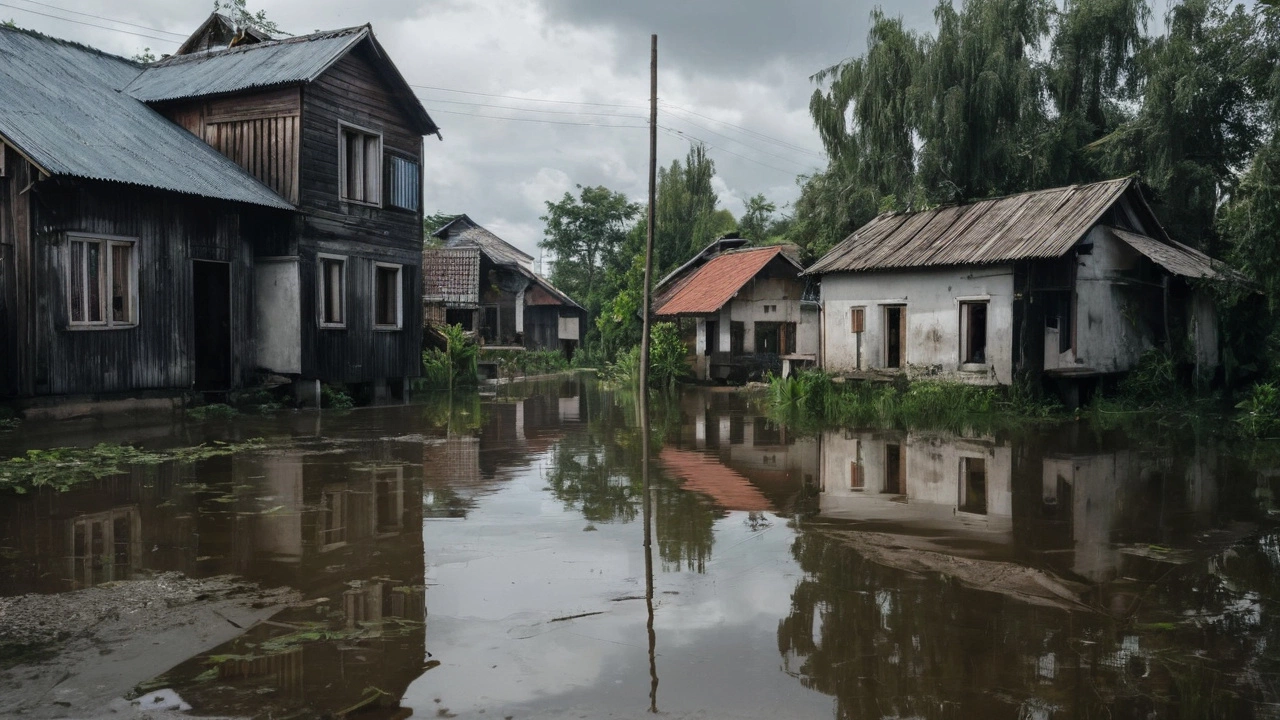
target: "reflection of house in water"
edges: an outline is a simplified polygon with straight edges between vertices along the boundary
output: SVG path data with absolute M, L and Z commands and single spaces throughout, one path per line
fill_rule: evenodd
M 805 485 L 814 485 L 818 477 L 819 456 L 817 438 L 793 435 L 784 427 L 753 411 L 742 397 L 734 393 L 690 390 L 681 397 L 681 412 L 685 419 L 678 438 L 672 438 L 669 445 L 682 451 L 697 451 L 721 464 L 730 474 L 744 477 L 767 498 L 773 508 L 782 513 L 790 512 Z M 691 465 L 691 457 L 664 452 L 663 462 L 667 464 L 668 456 L 678 464 Z M 690 465 L 686 475 L 694 474 Z
M 916 433 L 841 430 L 822 434 L 822 472 L 820 510 L 823 516 L 892 524 L 905 530 L 971 532 L 987 534 L 986 539 L 1002 543 L 1011 540 L 1012 518 L 1011 479 L 1011 448 L 989 439 L 963 439 Z

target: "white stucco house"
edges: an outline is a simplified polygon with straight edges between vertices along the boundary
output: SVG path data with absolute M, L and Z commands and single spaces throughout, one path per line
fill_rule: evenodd
M 837 375 L 888 372 L 982 384 L 1010 384 L 1019 370 L 1074 385 L 1077 380 L 1133 370 L 1143 352 L 1155 347 L 1186 348 L 1200 378 L 1211 376 L 1219 364 L 1217 319 L 1212 301 L 1200 281 L 1220 278 L 1230 272 L 1204 254 L 1168 237 L 1143 197 L 1136 179 L 1128 178 L 1034 192 L 911 213 L 886 213 L 856 231 L 808 269 L 807 274 L 821 277 L 821 366 Z
M 661 320 L 694 323 L 692 368 L 698 380 L 737 380 L 762 376 L 767 372 L 784 372 L 795 366 L 817 363 L 819 347 L 819 306 L 816 297 L 806 298 L 807 279 L 801 276 L 804 267 L 782 246 L 745 248 L 745 239 L 727 238 L 713 243 L 661 281 L 655 289 L 655 316 Z

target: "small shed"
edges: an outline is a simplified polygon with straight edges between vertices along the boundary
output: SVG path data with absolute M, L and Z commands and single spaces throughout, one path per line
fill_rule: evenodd
M 698 254 L 691 262 L 665 278 L 655 290 L 655 317 L 666 320 L 693 319 L 696 329 L 693 368 L 700 380 L 739 380 L 762 376 L 768 372 L 788 372 L 793 365 L 815 363 L 818 356 L 818 305 L 815 298 L 805 297 L 806 281 L 801 275 L 804 267 L 781 246 L 742 249 L 719 241 Z

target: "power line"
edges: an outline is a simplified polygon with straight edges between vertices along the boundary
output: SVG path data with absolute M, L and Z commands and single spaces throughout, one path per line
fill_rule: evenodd
M 724 148 L 717 146 L 711 144 L 702 139 L 675 129 L 660 125 L 659 129 L 665 131 L 670 135 L 682 139 L 699 143 L 709 148 L 732 155 L 739 158 L 788 175 L 795 177 L 801 174 L 793 170 L 786 170 L 757 160 Z
M 533 108 L 519 108 L 503 105 L 422 97 L 419 97 L 423 100 L 430 103 L 441 103 L 500 109 L 522 112 L 527 112 L 560 115 L 570 115 L 612 117 L 629 119 L 648 120 L 642 116 L 625 114 L 567 110 L 549 110 Z
M 741 126 L 701 114 L 695 111 L 663 101 L 662 103 L 671 109 L 687 113 L 701 118 L 737 129 L 759 138 L 765 140 L 797 150 L 808 152 L 812 151 L 792 143 L 757 132 Z
M 582 105 L 602 107 L 611 107 L 631 109 L 647 109 L 647 106 L 609 103 L 603 103 L 534 98 L 470 91 L 448 88 L 410 84 L 411 87 L 422 89 L 463 94 L 530 102 L 578 105 Z
M 178 33 L 133 23 L 109 18 L 60 7 L 35 0 L 21 0 L 24 2 L 48 8 L 62 12 L 87 17 L 146 30 L 175 36 L 184 39 L 188 36 L 182 33 Z
M 27 13 L 67 22 L 83 25 L 97 29 L 112 31 L 174 44 L 180 44 L 175 40 L 117 28 L 106 27 L 93 23 L 58 16 L 4 3 L 0 3 L 0 7 L 5 7 Z
M 506 116 L 496 116 L 437 109 L 432 112 L 489 119 L 550 124 L 615 128 L 643 128 L 648 126 L 640 125 L 625 125 L 606 123 L 596 123 L 561 121 L 538 118 L 522 118 Z
M 792 158 L 776 154 L 748 144 L 742 141 L 709 128 L 688 119 L 677 116 L 669 116 L 672 118 L 689 124 L 702 130 L 709 132 L 770 157 L 788 162 L 793 162 L 804 165 L 803 161 L 796 160 Z

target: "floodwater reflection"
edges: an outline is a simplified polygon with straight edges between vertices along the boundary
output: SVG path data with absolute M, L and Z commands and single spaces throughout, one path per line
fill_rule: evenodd
M 5 594 L 61 592 L 171 569 L 197 577 L 230 574 L 296 590 L 300 601 L 217 648 L 194 647 L 188 659 L 140 688 L 173 688 L 200 715 L 263 717 L 645 717 L 651 714 L 743 718 L 810 717 L 1267 717 L 1280 697 L 1276 657 L 1280 543 L 1265 506 L 1272 477 L 1206 441 L 1170 445 L 1071 428 L 1020 436 L 955 435 L 866 428 L 802 435 L 766 419 L 743 394 L 698 388 L 653 403 L 650 427 L 637 427 L 634 400 L 577 379 L 490 398 L 458 397 L 335 415 L 304 415 L 147 435 L 151 443 L 200 441 L 209 433 L 269 437 L 268 448 L 194 464 L 140 468 L 60 494 L 37 493 L 0 503 L 0 574 Z

